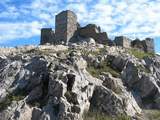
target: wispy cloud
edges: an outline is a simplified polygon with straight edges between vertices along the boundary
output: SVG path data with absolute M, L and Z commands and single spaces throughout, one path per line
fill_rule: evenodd
M 142 38 L 145 37 L 160 37 L 160 9 L 160 1 L 158 0 L 118 0 L 77 0 L 75 3 L 75 0 L 60 0 L 56 1 L 52 0 L 29 0 L 26 2 L 15 2 L 19 0 L 15 0 L 13 4 L 12 0 L 4 0 L 0 2 L 0 17 L 0 43 L 10 40 L 23 38 L 27 38 L 40 35 L 40 28 L 43 27 L 49 27 L 49 26 L 54 28 L 54 19 L 56 14 L 62 10 L 68 9 L 72 10 L 77 14 L 79 22 L 83 25 L 90 23 L 94 23 L 102 27 L 103 30 L 107 32 L 110 36 L 121 35 L 125 35 L 133 38 L 138 37 Z
M 30 23 L 26 22 L 22 23 L 0 23 L 0 32 L 1 30 L 0 37 L 0 43 L 4 43 L 7 40 L 13 40 L 19 38 L 17 39 L 24 38 L 29 38 L 33 36 L 41 34 L 40 33 L 40 29 L 43 25 L 40 23 L 36 21 L 34 21 Z

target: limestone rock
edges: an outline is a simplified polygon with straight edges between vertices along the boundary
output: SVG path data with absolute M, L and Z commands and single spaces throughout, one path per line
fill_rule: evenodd
M 60 120 L 82 120 L 83 113 L 93 109 L 112 116 L 116 116 L 117 114 L 124 113 L 134 118 L 137 114 L 141 114 L 141 108 L 160 108 L 160 57 L 158 56 L 145 58 L 140 60 L 129 54 L 125 48 L 114 46 L 111 47 L 96 43 L 94 46 L 88 44 L 84 46 L 78 44 L 69 46 L 59 45 L 52 45 L 30 46 L 11 48 L 0 48 L 0 119 L 5 120 L 11 119 L 12 120 Z M 104 61 L 109 63 L 108 70 L 101 69 L 95 69 L 103 66 Z M 117 78 L 112 76 L 110 70 L 114 70 L 120 74 Z M 98 78 L 92 77 L 97 73 Z M 87 68 L 90 64 L 90 69 Z

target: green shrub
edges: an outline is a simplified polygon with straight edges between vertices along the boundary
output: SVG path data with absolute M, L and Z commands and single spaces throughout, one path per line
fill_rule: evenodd
M 132 119 L 128 116 L 124 114 L 120 114 L 122 115 L 118 115 L 115 120 L 130 120 Z
M 20 93 L 21 94 L 14 94 L 16 95 L 12 94 L 7 95 L 7 96 L 4 101 L 0 103 L 0 111 L 1 111 L 5 109 L 9 106 L 11 105 L 12 101 L 19 101 L 25 98 L 24 94 Z
M 134 49 L 129 49 L 129 53 L 132 55 L 133 55 L 138 58 L 141 59 L 143 59 L 145 57 L 154 57 L 155 54 L 150 52 L 145 52 L 140 50 Z
M 112 76 L 116 77 L 120 77 L 120 75 L 119 71 L 116 70 L 111 67 L 110 64 L 105 61 L 104 61 L 100 63 L 99 67 L 96 67 L 90 64 L 88 64 L 87 69 L 88 72 L 94 77 L 99 78 L 99 76 L 100 76 L 102 72 L 108 72 L 112 74 Z
M 84 113 L 83 118 L 85 120 L 112 120 L 112 118 L 106 115 L 95 112 L 86 112 L 88 113 Z
M 107 115 L 101 113 L 95 112 L 86 112 L 88 113 L 84 113 L 83 118 L 85 120 L 130 120 L 132 119 L 128 116 L 123 114 L 121 115 L 119 115 L 115 117 L 111 117 Z

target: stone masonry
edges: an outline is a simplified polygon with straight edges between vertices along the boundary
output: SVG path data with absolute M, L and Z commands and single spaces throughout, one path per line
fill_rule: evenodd
M 96 26 L 95 24 L 88 24 L 88 25 L 82 28 L 78 29 L 78 35 L 82 37 L 89 38 L 90 37 L 94 39 L 97 43 L 102 44 L 106 44 L 108 40 L 108 37 L 106 32 L 101 32 L 101 28 Z
M 128 38 L 124 36 L 119 36 L 114 38 L 116 39 L 114 41 L 117 46 L 121 46 L 126 48 L 130 48 L 131 46 L 131 40 Z
M 52 31 L 52 28 L 42 28 L 41 31 L 41 39 L 40 44 L 42 45 L 48 43 L 52 44 L 54 42 L 55 36 L 54 31 Z
M 58 41 L 58 43 L 62 43 L 65 42 L 63 43 L 68 44 L 69 40 L 74 36 L 75 32 L 77 29 L 77 17 L 74 13 L 74 12 L 67 10 L 68 11 L 63 11 L 57 15 L 56 16 L 56 20 L 55 29 L 56 27 L 55 31 L 56 41 Z
M 154 40 L 151 38 L 146 38 L 145 40 L 141 40 L 137 39 L 131 42 L 131 46 L 134 48 L 136 48 L 143 51 L 147 52 L 151 52 L 154 53 L 155 52 L 154 47 Z
M 137 39 L 132 41 L 128 38 L 124 36 L 119 36 L 115 37 L 115 40 L 113 41 L 109 39 L 107 33 L 105 32 L 101 32 L 101 28 L 94 24 L 89 24 L 84 27 L 80 27 L 80 24 L 78 24 L 77 19 L 77 17 L 75 13 L 69 10 L 65 10 L 67 11 L 63 11 L 56 15 L 55 24 L 55 32 L 50 28 L 42 28 L 41 31 L 41 39 L 40 44 L 42 45 L 47 43 L 54 44 L 62 44 L 67 45 L 70 43 L 76 43 L 80 40 L 84 40 L 87 38 L 93 38 L 97 44 L 104 44 L 121 46 L 125 48 L 129 48 L 133 47 L 146 52 L 154 52 L 154 40 L 150 38 L 145 38 L 147 39 L 140 41 L 142 40 Z

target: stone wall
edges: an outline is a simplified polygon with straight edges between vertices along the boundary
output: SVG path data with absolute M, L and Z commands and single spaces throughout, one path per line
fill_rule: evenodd
M 98 27 L 94 24 L 90 24 L 82 28 L 78 29 L 78 35 L 82 37 L 87 38 L 91 37 L 92 38 L 98 43 L 102 44 L 106 44 L 108 40 L 108 37 L 106 32 L 101 32 L 101 31 L 100 27 Z
M 125 48 L 130 48 L 131 46 L 131 40 L 128 38 L 123 36 L 119 36 L 114 38 L 116 39 L 114 41 L 117 46 L 121 46 Z
M 143 42 L 144 47 L 144 51 L 147 52 L 153 52 L 154 53 L 155 52 L 154 45 L 154 39 L 148 38 L 146 38 Z
M 155 52 L 154 49 L 154 40 L 151 38 L 145 38 L 147 39 L 140 41 L 142 40 L 137 39 L 131 42 L 131 46 L 134 48 L 136 48 L 142 50 L 146 52 L 150 52 L 154 53 Z
M 141 40 L 140 39 L 136 39 L 131 42 L 131 46 L 134 48 L 136 48 L 140 50 L 144 51 L 143 45 Z
M 52 28 L 42 28 L 41 31 L 41 37 L 40 44 L 42 45 L 47 43 L 54 44 L 55 36 L 55 34 L 53 30 L 52 32 Z
M 77 17 L 72 11 L 66 10 L 68 11 L 63 11 L 57 15 L 56 16 L 55 29 L 56 41 L 58 41 L 58 43 L 63 43 L 68 44 L 69 40 L 73 37 L 75 32 L 77 29 Z
M 129 48 L 131 47 L 136 48 L 140 50 L 142 50 L 146 52 L 154 52 L 154 40 L 150 38 L 146 38 L 146 39 L 142 41 L 138 39 L 135 40 L 131 42 L 132 41 L 128 38 L 123 36 L 120 36 L 116 37 L 114 41 L 109 40 L 109 39 L 106 32 L 101 32 L 101 28 L 97 26 L 94 24 L 88 24 L 88 25 L 84 27 L 80 27 L 80 25 L 77 21 L 77 17 L 75 13 L 69 10 L 68 10 L 60 12 L 57 16 L 56 14 L 55 25 L 55 34 L 54 31 L 53 32 L 51 28 L 45 28 L 41 29 L 41 39 L 40 44 L 42 45 L 47 43 L 54 44 L 63 44 L 68 45 L 68 43 L 74 43 L 78 42 L 79 38 L 83 39 L 86 38 L 92 38 L 94 39 L 96 43 L 103 44 L 107 44 L 111 46 L 114 45 L 121 46 L 125 48 Z

